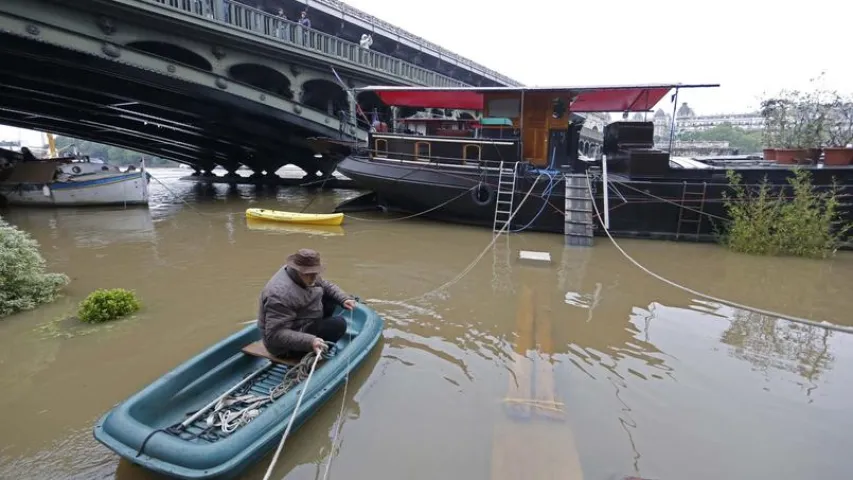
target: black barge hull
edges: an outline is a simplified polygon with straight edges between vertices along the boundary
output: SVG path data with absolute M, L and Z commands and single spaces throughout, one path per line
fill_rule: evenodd
M 615 237 L 713 242 L 727 215 L 722 192 L 731 193 L 725 169 L 672 170 L 668 178 L 631 178 L 618 173 L 609 175 L 610 188 L 608 193 L 610 233 Z M 339 171 L 373 193 L 380 206 L 388 210 L 412 214 L 432 210 L 422 216 L 438 220 L 488 227 L 493 226 L 498 178 L 496 169 L 489 171 L 473 167 L 437 166 L 424 163 L 370 160 L 366 157 L 350 156 L 338 165 Z M 512 209 L 517 209 L 525 194 L 533 187 L 532 191 L 510 224 L 510 231 L 529 231 L 564 233 L 565 183 L 563 176 L 530 172 L 517 177 Z M 737 169 L 746 184 L 758 184 L 766 176 L 773 185 L 786 185 L 792 171 L 786 168 L 761 168 L 757 169 Z M 813 185 L 830 185 L 834 177 L 841 186 L 853 185 L 853 168 L 813 169 Z M 604 215 L 603 183 L 600 175 L 590 175 L 590 183 L 598 210 Z M 843 219 L 853 222 L 853 209 L 848 201 L 842 209 Z M 359 199 L 339 204 L 337 211 L 347 210 L 350 203 L 358 204 Z M 604 235 L 600 219 L 594 222 L 596 235 Z M 843 191 L 848 195 L 853 192 L 849 187 Z

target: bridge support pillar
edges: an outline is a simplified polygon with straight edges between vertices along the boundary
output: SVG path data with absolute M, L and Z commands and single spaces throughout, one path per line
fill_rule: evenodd
M 350 126 L 354 126 L 357 125 L 357 110 L 356 99 L 353 94 L 348 94 L 347 99 L 348 97 L 349 109 L 349 120 Z
M 240 165 L 240 163 L 234 160 L 230 160 L 220 165 L 228 172 L 224 177 L 225 178 L 231 180 L 236 180 L 242 177 L 238 174 L 236 172 Z

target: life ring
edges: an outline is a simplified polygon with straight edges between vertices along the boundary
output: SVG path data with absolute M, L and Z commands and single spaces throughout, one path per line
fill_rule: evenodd
M 495 191 L 487 184 L 481 182 L 477 184 L 478 185 L 471 190 L 471 196 L 474 203 L 480 206 L 485 206 L 489 205 L 494 201 L 495 197 Z
M 73 166 L 72 168 L 72 172 L 76 174 L 78 174 L 82 171 L 81 170 L 79 166 Z

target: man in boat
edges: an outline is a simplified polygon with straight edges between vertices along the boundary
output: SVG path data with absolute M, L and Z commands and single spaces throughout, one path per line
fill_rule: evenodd
M 319 253 L 311 249 L 301 249 L 288 257 L 285 265 L 274 274 L 261 293 L 259 305 L 258 326 L 262 333 L 263 344 L 272 355 L 282 357 L 300 356 L 313 350 L 319 354 L 327 348 L 326 342 L 337 342 L 345 333 L 348 326 L 344 317 L 332 315 L 336 304 L 348 310 L 353 310 L 356 304 L 355 299 L 333 283 L 318 276 L 325 268 L 321 261 Z

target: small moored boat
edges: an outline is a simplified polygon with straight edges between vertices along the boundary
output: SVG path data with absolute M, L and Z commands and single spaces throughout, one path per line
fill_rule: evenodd
M 0 171 L 0 194 L 10 205 L 66 207 L 122 205 L 148 205 L 150 174 L 146 171 L 144 162 L 140 162 L 139 169 L 132 165 L 123 171 L 118 166 L 72 157 L 15 163 L 5 170 Z
M 343 223 L 344 213 L 333 213 L 329 214 L 313 213 L 304 213 L 281 211 L 256 208 L 250 208 L 246 210 L 246 217 L 251 218 L 290 223 L 310 225 L 339 226 Z
M 94 438 L 129 461 L 159 473 L 182 479 L 231 478 L 260 459 L 278 443 L 290 419 L 303 386 L 302 381 L 311 363 L 285 360 L 271 357 L 260 342 L 261 332 L 253 324 L 219 342 L 165 375 L 114 408 L 98 420 L 94 428 Z M 351 314 L 338 308 L 336 312 L 348 320 L 347 334 L 333 346 L 317 365 L 294 421 L 291 433 L 303 423 L 345 382 L 347 375 L 364 361 L 381 336 L 384 322 L 375 311 L 359 302 Z
M 249 230 L 270 232 L 284 234 L 302 234 L 324 236 L 340 236 L 345 235 L 344 227 L 338 226 L 294 224 L 247 217 L 246 224 Z

